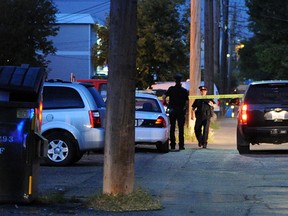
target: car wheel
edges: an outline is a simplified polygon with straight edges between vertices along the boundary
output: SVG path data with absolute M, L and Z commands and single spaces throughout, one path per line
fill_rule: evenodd
M 165 153 L 169 152 L 169 145 L 168 140 L 164 143 L 160 143 L 162 142 L 157 143 L 156 146 L 158 150 L 159 151 Z
M 240 154 L 246 154 L 250 152 L 250 147 L 249 142 L 247 142 L 240 132 L 238 128 L 237 129 L 237 149 Z
M 46 161 L 48 165 L 59 166 L 64 166 L 69 165 L 75 161 L 76 153 L 76 142 L 75 140 L 69 133 L 65 132 L 53 132 L 46 135 L 46 139 L 48 139 L 48 149 Z

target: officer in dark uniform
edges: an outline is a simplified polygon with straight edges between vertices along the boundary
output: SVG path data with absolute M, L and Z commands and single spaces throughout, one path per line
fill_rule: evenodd
M 168 104 L 170 123 L 170 146 L 172 150 L 174 150 L 176 145 L 175 138 L 175 131 L 176 121 L 177 121 L 179 133 L 179 150 L 184 150 L 184 129 L 186 110 L 188 99 L 189 101 L 188 95 L 188 91 L 184 88 L 181 85 L 182 74 L 177 74 L 174 78 L 176 83 L 175 86 L 171 86 L 166 92 L 163 96 L 163 101 L 164 105 L 167 104 L 166 99 L 166 97 L 169 97 L 169 104 Z
M 210 118 L 211 118 L 213 113 L 213 109 L 217 106 L 215 102 L 211 99 L 197 99 L 193 102 L 192 107 L 191 119 L 194 120 L 196 116 L 196 120 L 194 129 L 196 137 L 198 141 L 198 146 L 201 147 L 205 148 L 207 147 L 207 143 L 209 132 L 210 122 Z M 199 88 L 202 96 L 205 96 L 207 93 L 207 87 L 205 86 L 200 86 Z

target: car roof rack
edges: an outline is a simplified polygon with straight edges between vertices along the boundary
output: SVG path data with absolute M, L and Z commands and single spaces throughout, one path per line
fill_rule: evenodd
M 59 79 L 48 79 L 50 80 L 46 80 L 46 82 L 55 83 L 55 82 L 66 83 L 73 83 L 70 81 L 66 81 Z

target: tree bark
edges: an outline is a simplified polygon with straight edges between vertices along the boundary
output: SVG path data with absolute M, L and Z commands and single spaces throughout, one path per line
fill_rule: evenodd
M 107 100 L 106 127 L 104 161 L 103 193 L 115 195 L 118 194 L 128 194 L 134 191 L 134 162 L 135 140 L 135 93 L 136 61 L 136 29 L 137 7 L 137 0 L 111 0 L 110 9 L 110 24 L 109 47 L 109 66 Z

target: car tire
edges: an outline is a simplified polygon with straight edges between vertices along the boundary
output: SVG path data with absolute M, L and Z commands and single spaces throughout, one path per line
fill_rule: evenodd
M 83 156 L 85 152 L 80 152 L 79 150 L 76 154 L 75 158 L 74 159 L 74 163 L 78 162 L 80 159 L 81 161 L 81 159 Z
M 168 153 L 169 151 L 169 142 L 167 141 L 163 143 L 160 143 L 160 142 L 156 144 L 156 146 L 158 150 L 159 151 L 163 153 Z
M 241 154 L 246 154 L 250 152 L 250 146 L 248 140 L 247 142 L 241 133 L 240 132 L 238 127 L 237 129 L 237 149 L 240 155 Z
M 72 136 L 72 135 L 67 132 L 56 132 L 58 131 L 47 134 L 45 137 L 48 141 L 48 150 L 47 155 L 46 162 L 48 165 L 57 166 L 66 166 L 71 164 L 75 162 L 76 154 L 77 156 L 76 145 L 76 141 Z

